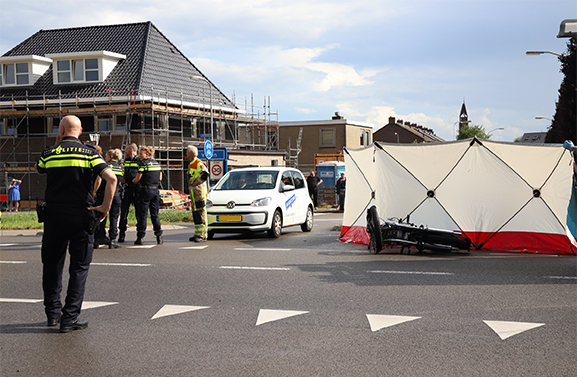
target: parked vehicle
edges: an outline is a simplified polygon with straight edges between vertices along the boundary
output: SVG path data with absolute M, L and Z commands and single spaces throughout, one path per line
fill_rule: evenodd
M 283 227 L 300 225 L 303 232 L 310 232 L 313 226 L 313 206 L 303 174 L 298 169 L 283 167 L 262 167 L 258 168 L 245 168 L 233 170 L 227 173 L 208 194 L 207 206 L 208 224 L 208 239 L 212 238 L 216 232 L 223 233 L 267 231 L 270 237 L 277 238 L 281 235 Z

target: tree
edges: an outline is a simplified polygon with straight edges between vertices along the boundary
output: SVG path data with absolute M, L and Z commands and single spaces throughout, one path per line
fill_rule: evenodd
M 469 126 L 467 123 L 460 128 L 459 133 L 456 140 L 461 140 L 475 137 L 478 139 L 490 139 L 491 135 L 487 134 L 483 126 L 477 125 Z
M 547 143 L 562 143 L 567 140 L 577 141 L 577 106 L 576 102 L 577 76 L 577 57 L 576 50 L 577 38 L 570 38 L 567 44 L 567 52 L 560 56 L 561 67 L 560 71 L 565 75 L 560 87 L 558 100 L 556 103 L 556 111 L 551 125 L 548 130 L 545 141 Z

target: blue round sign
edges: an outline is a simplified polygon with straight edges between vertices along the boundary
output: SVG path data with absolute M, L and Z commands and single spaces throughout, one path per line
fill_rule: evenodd
M 210 140 L 206 140 L 204 144 L 204 149 L 205 157 L 210 160 L 213 156 L 213 145 L 211 141 Z

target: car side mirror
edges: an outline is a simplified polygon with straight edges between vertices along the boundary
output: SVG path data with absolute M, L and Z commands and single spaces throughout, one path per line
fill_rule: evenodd
M 292 185 L 287 185 L 283 184 L 281 188 L 281 192 L 284 192 L 293 190 L 296 188 Z

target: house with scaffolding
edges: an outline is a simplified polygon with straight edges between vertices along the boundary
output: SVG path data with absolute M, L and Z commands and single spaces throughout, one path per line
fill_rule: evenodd
M 44 148 L 55 144 L 60 119 L 68 114 L 76 115 L 81 119 L 83 127 L 82 141 L 98 143 L 104 150 L 119 148 L 123 151 L 128 143 L 155 147 L 155 157 L 164 170 L 162 188 L 186 191 L 186 147 L 190 142 L 200 147 L 209 138 L 216 147 L 230 148 L 231 166 L 264 165 L 284 165 L 285 155 L 278 147 L 278 120 L 274 120 L 270 110 L 270 99 L 265 99 L 265 106 L 256 106 L 253 99 L 238 105 L 223 93 L 174 45 L 150 22 L 139 23 L 46 30 L 39 31 L 0 57 L 0 191 L 0 200 L 5 192 L 8 180 L 14 177 L 23 180 L 21 188 L 23 207 L 32 206 L 44 197 L 45 177 L 35 174 L 35 164 Z

